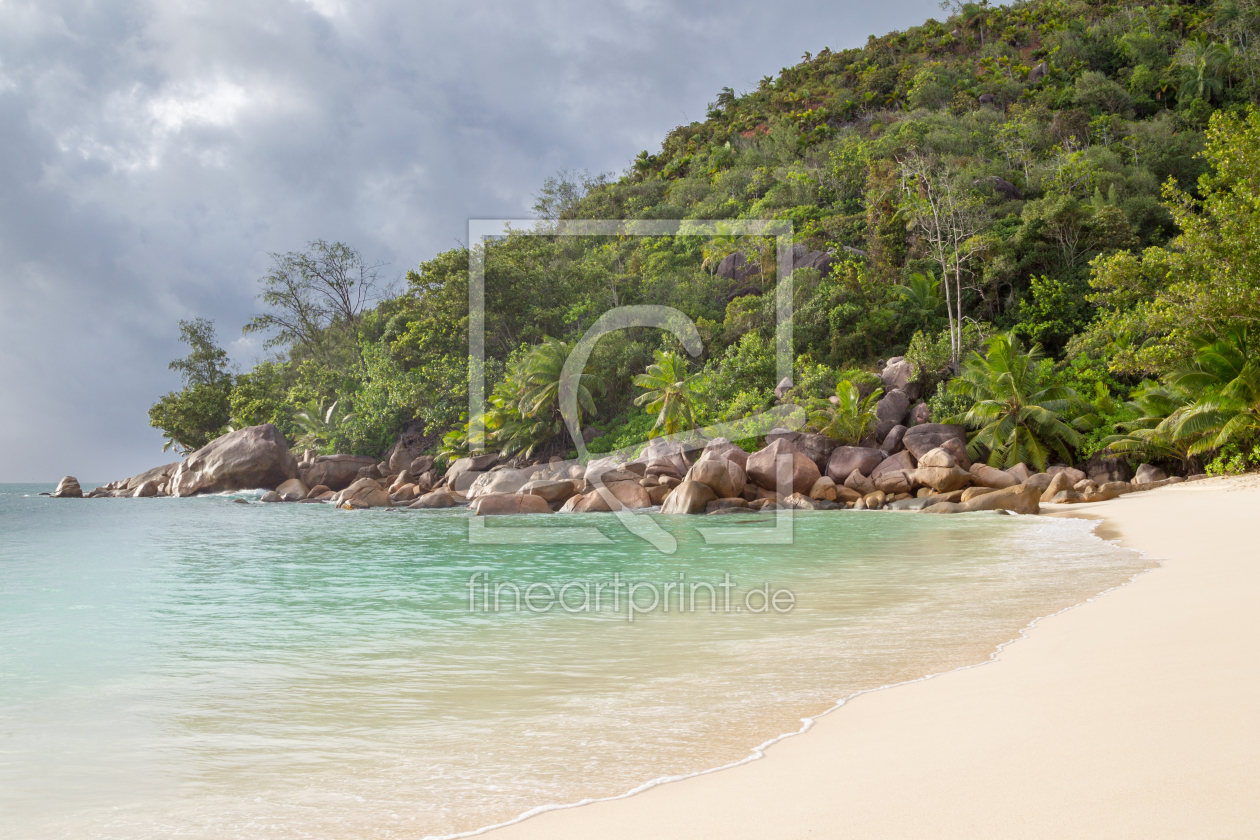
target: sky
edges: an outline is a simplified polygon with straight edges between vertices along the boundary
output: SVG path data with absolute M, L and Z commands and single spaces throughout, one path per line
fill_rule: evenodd
M 55 481 L 68 473 L 93 486 L 172 460 L 146 416 L 150 405 L 181 382 L 167 364 L 187 351 L 178 341 L 180 319 L 212 318 L 222 343 L 243 370 L 264 354 L 258 336 L 242 336 L 271 253 L 300 250 L 312 239 L 343 240 L 380 263 L 388 280 L 466 239 L 468 218 L 525 218 L 544 179 L 560 170 L 621 173 L 640 150 L 656 151 L 669 129 L 700 119 L 723 86 L 744 92 L 810 53 L 863 45 L 868 35 L 903 29 L 942 14 L 935 0 L 752 2 L 430 2 L 396 0 L 0 0 L 0 482 Z

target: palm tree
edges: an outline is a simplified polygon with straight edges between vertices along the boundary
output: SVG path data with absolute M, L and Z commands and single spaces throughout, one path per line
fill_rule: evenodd
M 548 337 L 528 354 L 517 372 L 522 388 L 518 401 L 518 408 L 523 417 L 559 415 L 559 397 L 564 365 L 572 351 L 573 345 Z M 579 412 L 597 413 L 593 392 L 603 392 L 602 382 L 592 374 L 580 373 L 575 383 Z
M 985 28 L 988 23 L 988 5 L 987 0 L 982 0 L 978 3 L 974 2 L 965 3 L 960 10 L 961 21 L 964 29 L 978 31 L 980 36 L 981 47 L 985 47 Z
M 879 387 L 863 399 L 859 390 L 849 379 L 842 379 L 837 383 L 835 398 L 826 405 L 812 412 L 808 420 L 821 433 L 843 445 L 858 446 L 876 422 L 876 406 L 884 391 Z
M 1194 403 L 1183 411 L 1175 427 L 1177 436 L 1197 438 L 1189 449 L 1189 454 L 1197 454 L 1260 434 L 1260 369 L 1245 332 L 1238 330 L 1217 338 L 1203 338 L 1197 341 L 1196 356 L 1190 364 L 1176 371 L 1170 378 L 1171 385 L 1200 395 Z
M 1115 453 L 1137 453 L 1145 460 L 1177 459 L 1188 469 L 1193 456 L 1190 451 L 1196 440 L 1195 436 L 1177 434 L 1176 428 L 1190 402 L 1189 395 L 1181 389 L 1145 381 L 1133 391 L 1131 398 L 1125 405 L 1135 418 L 1116 425 L 1124 433 L 1109 436 L 1102 441 L 1104 447 Z
M 1021 462 L 1035 464 L 1039 471 L 1044 469 L 1051 453 L 1070 463 L 1071 449 L 1081 444 L 1080 434 L 1063 420 L 1062 414 L 1080 402 L 1073 389 L 1057 385 L 1044 385 L 1041 381 L 1041 353 L 1038 345 L 1026 352 L 1014 334 L 1000 334 L 987 341 L 985 355 L 975 351 L 964 364 L 959 376 L 949 384 L 950 391 L 973 401 L 971 408 L 950 422 L 961 422 L 973 430 L 967 451 L 977 460 L 987 451 L 989 466 L 1010 467 Z
M 700 374 L 688 375 L 688 365 L 685 359 L 674 351 L 658 351 L 653 354 L 657 362 L 648 366 L 645 373 L 635 377 L 634 384 L 647 391 L 635 400 L 636 405 L 644 406 L 647 413 L 657 412 L 657 419 L 649 436 L 655 437 L 661 434 L 671 435 L 695 427 L 694 404 L 697 398 L 694 385 Z
M 356 416 L 351 412 L 340 417 L 334 416 L 340 400 L 336 400 L 327 409 L 315 408 L 314 402 L 294 415 L 294 421 L 304 432 L 296 441 L 298 447 L 306 449 L 316 449 L 325 445 L 336 436 L 341 427 Z
M 1178 57 L 1180 86 L 1178 96 L 1183 101 L 1199 98 L 1209 102 L 1220 98 L 1233 56 L 1232 50 L 1228 45 L 1217 43 L 1210 44 L 1203 40 L 1187 41 Z

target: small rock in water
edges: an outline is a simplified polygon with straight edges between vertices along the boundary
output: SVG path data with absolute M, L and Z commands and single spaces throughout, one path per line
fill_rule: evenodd
M 231 500 L 234 504 L 247 504 L 249 503 L 246 499 L 236 498 Z
M 274 491 L 267 491 L 261 498 L 261 502 L 272 503 L 282 502 L 282 499 L 279 494 Z

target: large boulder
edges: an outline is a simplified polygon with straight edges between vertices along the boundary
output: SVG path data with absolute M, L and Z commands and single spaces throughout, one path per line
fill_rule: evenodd
M 822 476 L 811 489 L 809 495 L 811 499 L 818 500 L 835 501 L 837 497 L 837 486 L 835 482 L 827 476 Z
M 994 468 L 982 463 L 971 464 L 969 471 L 972 476 L 972 483 L 981 487 L 997 489 L 1002 489 L 1019 483 L 1015 478 L 1004 471 Z
M 1121 481 L 1129 481 L 1134 477 L 1134 473 L 1128 462 L 1122 457 L 1105 454 L 1106 450 L 1091 457 L 1084 467 L 1087 477 L 1102 485 L 1110 482 Z
M 457 480 L 464 472 L 486 472 L 498 462 L 498 453 L 485 453 L 474 456 L 469 456 L 457 459 L 448 466 L 445 475 L 447 484 L 454 487 Z
M 849 446 L 840 446 L 833 450 L 828 461 L 826 472 L 836 483 L 843 483 L 854 470 L 858 471 L 866 477 L 888 457 L 881 449 Z
M 447 487 L 454 492 L 466 493 L 481 476 L 486 475 L 483 472 L 474 470 L 465 470 L 458 473 L 451 479 L 447 479 Z
M 912 407 L 908 415 L 907 425 L 912 427 L 931 423 L 931 409 L 926 403 L 920 402 Z
M 894 427 L 880 443 L 880 450 L 891 455 L 900 451 L 905 432 L 908 431 L 908 427 L 904 425 L 899 425 Z
M 965 450 L 967 442 L 966 429 L 960 425 L 954 425 L 925 423 L 909 427 L 902 440 L 902 444 L 916 459 L 934 449 L 940 448 L 950 440 L 954 440 Z
M 433 469 L 435 457 L 427 454 L 414 458 L 407 468 L 413 475 L 420 476 Z
M 648 491 L 635 480 L 605 482 L 602 492 L 596 483 L 595 495 L 602 499 L 612 510 L 618 510 L 622 507 L 633 510 L 642 509 L 654 506 Z M 616 502 L 608 500 L 604 493 L 611 493 Z
M 903 424 L 908 412 L 911 402 L 905 391 L 895 390 L 886 393 L 879 401 L 876 406 L 876 424 L 874 430 L 874 436 L 876 440 L 884 440 L 894 427 Z
M 454 507 L 457 503 L 453 496 L 443 488 L 426 494 L 422 496 L 416 501 L 408 506 L 413 509 L 437 509 Z
M 1026 482 L 1031 477 L 1032 473 L 1025 463 L 1021 462 L 1005 471 L 1015 478 L 1021 484 Z
M 1052 498 L 1062 491 L 1069 490 L 1074 490 L 1077 482 L 1065 471 L 1061 471 L 1056 474 L 1052 475 L 1050 483 L 1042 493 L 1047 498 Z
M 280 484 L 275 491 L 283 501 L 292 502 L 303 501 L 309 494 L 309 488 L 299 478 L 294 478 Z
M 1137 469 L 1136 474 L 1132 482 L 1133 485 L 1145 485 L 1166 480 L 1168 477 L 1162 469 L 1148 463 L 1143 463 Z
M 83 498 L 83 492 L 77 478 L 70 476 L 66 476 L 61 479 L 52 495 L 57 498 Z
M 646 464 L 644 475 L 668 476 L 682 480 L 691 467 L 690 448 L 677 441 L 668 441 L 657 438 L 649 443 L 644 454 Z
M 721 498 L 735 497 L 742 493 L 746 480 L 745 472 L 739 465 L 721 458 L 703 458 L 691 468 L 687 475 L 687 480 L 699 482 L 709 486 Z
M 777 465 L 780 460 L 785 462 L 786 476 L 791 485 L 791 492 L 807 494 L 822 474 L 813 460 L 799 451 L 786 440 L 779 439 L 749 456 L 747 464 L 747 478 L 762 488 L 777 491 Z
M 344 489 L 357 479 L 359 471 L 374 464 L 375 460 L 368 456 L 338 454 L 334 455 L 319 456 L 299 468 L 299 476 L 306 485 L 311 487 L 323 485 L 335 491 Z
M 1041 490 L 1021 484 L 981 495 L 966 502 L 936 504 L 925 509 L 925 513 L 957 513 L 983 511 L 1005 510 L 1022 514 L 1036 514 L 1040 512 Z
M 189 455 L 177 470 L 171 481 L 172 495 L 183 497 L 198 494 L 260 488 L 273 490 L 285 481 L 297 477 L 297 463 L 283 436 L 273 424 L 263 424 L 229 432 Z
M 392 471 L 397 472 L 410 468 L 411 464 L 436 442 L 436 436 L 425 436 L 426 421 L 416 419 L 406 427 L 382 459 Z M 426 470 L 411 470 L 415 474 L 420 474 Z
M 516 493 L 529 482 L 531 471 L 511 469 L 502 469 L 480 474 L 467 489 L 466 497 L 471 500 L 489 494 L 507 494 Z
M 717 495 L 709 486 L 696 481 L 685 480 L 674 489 L 665 500 L 661 509 L 661 513 L 668 514 L 703 514 L 708 503 L 717 499 Z
M 844 481 L 843 486 L 856 492 L 862 496 L 865 496 L 875 492 L 877 488 L 871 479 L 862 475 L 860 471 L 854 470 Z M 902 472 L 900 471 L 889 471 L 892 472 Z
M 899 356 L 888 359 L 880 375 L 884 390 L 888 392 L 899 390 L 908 393 L 908 386 L 915 380 L 913 366 L 903 357 Z
M 376 480 L 368 478 L 358 479 L 348 487 L 334 494 L 330 500 L 333 504 L 340 506 L 350 502 L 359 503 L 354 506 L 379 507 L 391 507 L 393 503 L 387 492 Z
M 726 438 L 719 437 L 710 441 L 706 446 L 701 456 L 701 460 L 708 458 L 722 458 L 737 463 L 741 468 L 746 470 L 746 466 L 749 453 Z
M 938 493 L 950 493 L 964 488 L 970 484 L 972 479 L 971 473 L 959 466 L 954 456 L 944 448 L 938 448 L 923 454 L 913 475 L 914 484 L 930 488 Z
M 876 490 L 884 493 L 888 496 L 910 493 L 915 482 L 913 473 L 900 470 L 889 470 L 879 475 L 874 482 Z
M 159 490 L 159 483 L 153 480 L 148 480 L 143 483 L 133 491 L 131 495 L 136 498 L 144 498 L 157 497 Z
M 837 446 L 836 442 L 825 435 L 809 433 L 796 433 L 791 442 L 797 450 L 815 462 L 821 473 L 826 470 L 829 457 Z M 771 436 L 767 434 L 767 442 L 771 442 Z
M 470 506 L 477 516 L 543 513 L 553 513 L 547 501 L 539 496 L 515 493 L 487 493 L 476 499 Z
M 760 275 L 760 265 L 755 262 L 747 261 L 744 254 L 736 252 L 728 255 L 721 260 L 715 272 L 718 277 L 738 281 L 744 281 Z
M 542 498 L 549 503 L 562 503 L 577 493 L 578 487 L 582 482 L 571 479 L 552 480 L 544 479 L 535 479 L 522 486 L 517 492 L 526 495 L 533 495 Z
M 916 462 L 909 451 L 904 450 L 881 461 L 871 472 L 869 476 L 873 481 L 884 473 L 891 471 L 913 471 L 916 466 Z
M 134 491 L 148 481 L 153 481 L 160 485 L 166 482 L 179 468 L 181 461 L 168 464 L 153 468 L 127 479 L 122 489 Z

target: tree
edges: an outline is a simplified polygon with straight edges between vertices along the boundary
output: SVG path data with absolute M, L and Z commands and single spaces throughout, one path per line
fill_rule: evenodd
M 1110 451 L 1119 454 L 1136 453 L 1145 460 L 1176 459 L 1188 470 L 1193 457 L 1191 450 L 1197 439 L 1194 435 L 1177 433 L 1177 426 L 1190 402 L 1189 394 L 1177 388 L 1147 381 L 1134 390 L 1126 406 L 1136 417 L 1117 425 L 1122 433 L 1103 438 L 1102 444 Z
M 1236 330 L 1219 338 L 1200 339 L 1194 360 L 1170 376 L 1171 385 L 1199 395 L 1195 402 L 1182 412 L 1175 428 L 1178 437 L 1195 439 L 1188 454 L 1197 454 L 1229 445 L 1248 442 L 1260 434 L 1260 365 L 1244 331 Z
M 1184 44 L 1177 57 L 1180 86 L 1178 96 L 1181 101 L 1188 101 L 1197 98 L 1208 102 L 1219 99 L 1224 91 L 1225 82 L 1234 54 L 1228 44 L 1210 43 L 1205 40 L 1191 40 Z
M 150 425 L 163 431 L 166 437 L 164 451 L 173 447 L 182 452 L 198 449 L 223 433 L 230 420 L 230 397 L 234 377 L 229 371 L 227 353 L 217 345 L 213 321 L 198 318 L 179 322 L 182 343 L 189 345 L 190 351 L 186 357 L 172 361 L 168 367 L 181 373 L 184 384 L 183 390 L 166 394 L 149 409 Z
M 876 405 L 883 394 L 882 388 L 876 388 L 863 399 L 857 387 L 849 379 L 842 379 L 837 383 L 834 400 L 812 412 L 808 420 L 821 433 L 843 445 L 858 446 L 876 422 Z
M 1245 118 L 1218 113 L 1212 118 L 1203 155 L 1214 167 L 1199 179 L 1199 199 L 1173 185 L 1171 178 L 1164 188 L 1165 203 L 1182 233 L 1165 247 L 1149 247 L 1140 256 L 1124 251 L 1093 260 L 1091 284 L 1099 293 L 1096 300 L 1111 307 L 1101 326 L 1114 333 L 1157 338 L 1126 362 L 1128 368 L 1167 371 L 1194 352 L 1197 336 L 1222 335 L 1240 327 L 1250 328 L 1260 324 L 1260 113 L 1251 107 Z
M 296 445 L 303 449 L 320 449 L 336 438 L 342 427 L 354 418 L 354 413 L 336 414 L 339 401 L 335 401 L 325 410 L 312 404 L 294 415 L 293 420 L 303 433 L 296 441 Z
M 270 255 L 273 262 L 272 271 L 260 281 L 263 290 L 259 297 L 272 311 L 254 317 L 244 328 L 245 333 L 264 332 L 271 334 L 266 347 L 297 344 L 309 354 L 330 364 L 337 331 L 350 333 L 351 339 L 363 310 L 381 297 L 379 269 L 382 264 L 368 264 L 358 251 L 343 243 L 317 240 L 310 243 L 305 251 Z
M 656 362 L 648 367 L 645 373 L 635 377 L 634 385 L 647 390 L 635 400 L 635 405 L 644 406 L 649 413 L 657 413 L 657 419 L 651 433 L 652 438 L 661 434 L 672 435 L 695 427 L 694 404 L 696 400 L 696 385 L 699 374 L 689 375 L 687 361 L 674 351 L 656 351 L 654 355 Z
M 952 418 L 951 422 L 961 422 L 976 431 L 970 436 L 968 451 L 977 460 L 987 453 L 990 466 L 1009 468 L 1021 462 L 1032 464 L 1044 472 L 1049 454 L 1056 454 L 1067 463 L 1071 461 L 1071 450 L 1081 444 L 1080 434 L 1063 420 L 1062 414 L 1078 402 L 1075 392 L 1063 386 L 1043 384 L 1041 356 L 1038 346 L 1025 352 L 1018 338 L 1011 334 L 1000 334 L 988 340 L 985 354 L 973 353 L 949 387 L 950 392 L 975 402 L 960 418 Z
M 911 226 L 917 228 L 924 240 L 933 259 L 940 267 L 945 289 L 945 298 L 951 341 L 951 366 L 956 372 L 960 361 L 964 279 L 970 276 L 970 264 L 980 256 L 972 240 L 989 225 L 990 212 L 976 191 L 966 187 L 958 172 L 936 160 L 912 150 L 901 163 L 901 186 L 904 208 L 908 214 Z

